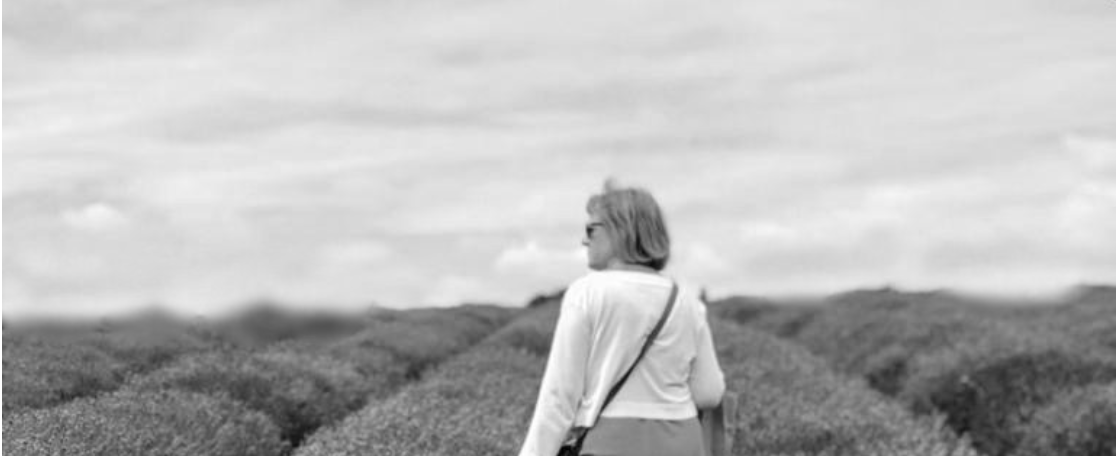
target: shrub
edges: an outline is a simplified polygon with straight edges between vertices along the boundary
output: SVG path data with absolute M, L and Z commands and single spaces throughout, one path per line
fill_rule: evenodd
M 94 348 L 64 340 L 47 341 L 33 336 L 10 339 L 3 344 L 3 412 L 52 406 L 74 399 L 116 389 L 124 380 L 125 366 L 110 356 Z
M 388 350 L 376 347 L 364 347 L 359 339 L 344 341 L 327 347 L 315 348 L 306 352 L 316 353 L 342 361 L 352 366 L 363 378 L 368 387 L 368 393 L 377 397 L 384 397 L 390 395 L 398 388 L 409 380 L 410 375 L 418 375 L 418 369 L 411 366 L 407 362 Z
M 801 332 L 803 328 L 815 319 L 821 310 L 821 305 L 809 302 L 773 302 L 758 298 L 740 297 L 733 297 L 712 302 L 708 307 L 709 313 L 712 317 L 739 324 L 747 325 L 752 328 L 774 334 L 780 337 L 793 337 Z
M 737 296 L 710 302 L 707 306 L 709 315 L 721 319 L 740 324 L 746 324 L 755 319 L 763 315 L 779 311 L 782 309 L 778 305 L 766 299 L 750 297 Z
M 1114 301 L 1104 304 L 1094 300 L 1084 301 L 1076 300 L 1068 304 L 1042 307 L 1022 316 L 1016 321 L 1027 330 L 1061 334 L 1078 343 L 1080 350 L 1103 354 L 1115 353 L 1116 318 Z
M 987 454 L 996 455 L 1010 454 L 1029 433 L 1029 425 L 1033 415 L 1054 397 L 1065 391 L 1088 384 L 1113 381 L 1115 373 L 1115 363 L 1053 351 L 1022 353 L 1003 358 L 955 378 L 955 374 L 949 374 L 936 384 L 929 399 L 933 407 L 947 415 L 949 424 L 954 430 L 971 435 L 977 449 Z
M 864 377 L 873 388 L 890 395 L 901 395 L 906 402 L 928 412 L 928 395 L 921 385 L 949 371 L 961 373 L 990 361 L 1023 352 L 1053 349 L 1072 353 L 1091 352 L 1111 357 L 1112 347 L 1102 351 L 1094 348 L 1103 344 L 1085 343 L 1083 333 L 1070 332 L 1064 325 L 1075 320 L 1088 320 L 1079 313 L 1061 306 L 1017 307 L 1009 303 L 998 305 L 982 302 L 973 302 L 942 293 L 902 293 L 887 291 L 851 293 L 832 299 L 824 310 L 796 336 L 796 340 L 827 360 L 837 371 Z M 1114 328 L 1114 315 L 1094 316 L 1101 327 Z M 1053 318 L 1061 313 L 1064 320 Z M 1086 322 L 1079 327 L 1092 326 Z
M 312 380 L 304 385 L 314 386 L 313 390 L 303 390 L 302 395 L 297 395 L 299 421 L 303 423 L 295 442 L 308 433 L 324 425 L 333 423 L 365 405 L 368 395 L 381 389 L 383 385 L 368 381 L 349 363 L 315 353 L 292 351 L 277 347 L 253 356 L 275 366 L 282 372 L 288 372 L 298 378 L 304 378 Z
M 242 403 L 250 409 L 264 413 L 277 425 L 284 439 L 297 444 L 307 433 L 333 417 L 334 408 L 346 402 L 352 391 L 337 391 L 330 381 L 309 369 L 292 369 L 290 363 L 279 363 L 243 352 L 215 352 L 197 355 L 188 355 L 167 367 L 133 380 L 126 388 L 142 391 L 157 391 L 171 389 L 194 392 L 223 394 Z
M 441 309 L 422 309 L 414 311 L 379 313 L 362 331 L 325 347 L 325 352 L 337 358 L 350 362 L 363 374 L 390 388 L 418 379 L 423 371 L 450 356 L 466 349 L 491 332 L 503 319 L 480 309 L 463 310 Z
M 166 456 L 279 456 L 287 451 L 276 427 L 261 414 L 248 411 L 235 402 L 224 398 L 177 391 L 147 392 L 122 391 L 95 398 L 85 398 L 54 408 L 19 413 L 4 419 L 5 454 L 24 456 L 70 455 L 79 456 L 144 456 L 156 454 Z
M 345 419 L 336 426 L 315 434 L 296 452 L 296 456 L 339 455 L 395 455 L 406 454 L 484 456 L 515 454 L 531 416 L 545 359 L 522 350 L 498 344 L 485 344 L 441 366 L 422 382 L 407 386 L 398 394 L 383 402 L 373 404 Z
M 122 363 L 129 374 L 145 373 L 160 367 L 184 354 L 202 352 L 215 347 L 188 332 L 185 328 L 175 325 L 136 325 L 103 332 L 93 333 L 83 340 L 74 342 L 87 344 L 103 351 Z
M 391 398 L 371 403 L 334 426 L 315 433 L 295 454 L 302 456 L 329 455 L 391 455 L 406 454 L 484 456 L 516 453 L 530 419 L 546 361 L 536 350 L 547 350 L 552 331 L 558 312 L 558 306 L 541 306 L 519 316 L 517 320 L 491 335 L 468 351 L 439 366 L 421 381 L 407 386 Z M 525 346 L 526 341 L 531 341 L 532 351 Z
M 903 408 L 869 389 L 860 381 L 835 375 L 824 361 L 804 349 L 770 335 L 716 320 L 711 326 L 729 390 L 737 394 L 738 405 L 733 440 L 733 454 L 791 454 L 880 455 L 919 454 L 928 455 L 973 455 L 967 443 L 952 436 L 935 417 L 914 418 Z
M 520 349 L 539 356 L 547 356 L 551 345 L 556 323 L 559 316 L 560 307 L 558 302 L 553 305 L 544 305 L 535 307 L 516 320 L 497 331 L 485 341 L 489 343 L 498 344 Z
M 800 330 L 794 339 L 827 361 L 838 371 L 859 376 L 873 375 L 881 368 L 898 371 L 906 371 L 895 362 L 917 353 L 940 348 L 951 344 L 965 333 L 986 333 L 988 323 L 965 308 L 937 301 L 934 294 L 911 295 L 889 291 L 874 293 L 851 293 L 832 299 L 819 313 L 815 319 Z
M 1054 399 L 1051 403 L 1035 414 L 1024 434 L 1024 439 L 1015 452 L 1014 456 L 1115 456 L 1115 383 L 1092 385 L 1071 390 Z
M 1021 354 L 1054 352 L 1079 356 L 1077 344 L 1060 335 L 1042 332 L 1028 332 L 1012 323 L 988 321 L 984 325 L 984 331 L 962 331 L 950 342 L 930 349 L 914 352 L 907 368 L 908 372 L 899 389 L 898 398 L 914 410 L 923 413 L 935 411 L 937 407 L 931 401 L 936 391 L 945 389 L 946 385 L 960 380 L 990 365 Z

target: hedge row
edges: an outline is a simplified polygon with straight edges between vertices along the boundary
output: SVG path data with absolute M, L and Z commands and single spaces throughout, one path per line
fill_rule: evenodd
M 903 407 L 867 387 L 864 382 L 834 373 L 825 362 L 803 348 L 756 330 L 717 320 L 711 323 L 717 348 L 729 390 L 738 396 L 732 454 L 745 455 L 825 454 L 830 455 L 924 455 L 974 455 L 968 442 L 957 438 L 934 417 L 914 417 Z
M 160 320 L 148 319 L 118 324 L 113 327 L 76 325 L 59 328 L 14 328 L 4 335 L 3 353 L 4 397 L 3 412 L 53 406 L 76 398 L 88 396 L 117 389 L 128 377 L 151 371 L 184 354 L 199 352 L 212 348 L 210 344 L 195 335 L 187 325 Z
M 74 399 L 116 389 L 125 379 L 126 366 L 109 355 L 93 347 L 61 341 L 51 341 L 34 338 L 27 338 L 20 340 L 5 340 L 3 346 L 3 412 L 6 417 L 11 412 L 53 406 Z
M 774 302 L 762 298 L 746 297 L 731 297 L 712 302 L 708 306 L 709 317 L 750 326 L 753 328 L 783 337 L 790 337 L 797 334 L 807 324 L 813 320 L 822 308 L 818 303 L 810 302 Z
M 557 313 L 553 307 L 530 312 L 500 330 L 466 353 L 456 357 L 437 368 L 421 382 L 411 384 L 389 399 L 371 404 L 348 417 L 337 425 L 314 434 L 296 452 L 296 456 L 341 455 L 456 455 L 469 456 L 504 455 L 516 453 L 530 419 L 545 361 L 540 351 L 542 344 L 546 353 L 548 343 Z
M 440 366 L 423 381 L 404 388 L 397 396 L 368 406 L 334 426 L 316 433 L 296 452 L 297 456 L 350 455 L 493 455 L 515 453 L 529 423 L 558 310 L 555 305 L 542 305 L 506 326 L 470 351 Z M 915 419 L 904 409 L 858 383 L 833 374 L 826 363 L 798 347 L 769 336 L 734 325 L 714 321 L 715 338 L 730 388 L 740 394 L 733 454 L 768 455 L 800 454 L 859 455 L 974 455 L 968 444 L 952 435 L 934 418 Z
M 362 330 L 338 340 L 328 338 L 290 339 L 255 350 L 232 350 L 185 356 L 172 365 L 129 383 L 129 388 L 141 390 L 176 389 L 199 392 L 221 392 L 268 416 L 280 428 L 283 438 L 294 446 L 299 445 L 306 435 L 324 425 L 332 423 L 360 408 L 370 399 L 386 397 L 407 382 L 416 379 L 422 371 L 443 359 L 467 348 L 496 328 L 513 311 L 485 306 L 471 306 L 460 308 L 381 312 L 371 317 Z
M 162 367 L 142 374 L 146 369 L 134 370 L 98 349 L 74 343 L 75 338 L 48 344 L 35 338 L 22 338 L 19 343 L 4 342 L 5 417 L 9 407 L 32 401 L 35 406 L 55 405 L 75 397 L 122 389 L 118 394 L 147 395 L 169 391 L 212 395 L 265 416 L 286 445 L 295 446 L 310 432 L 335 421 L 364 405 L 369 397 L 384 398 L 437 362 L 471 346 L 507 321 L 517 311 L 489 306 L 468 306 L 460 308 L 381 312 L 359 319 L 363 329 L 346 333 L 331 329 L 311 334 L 275 332 L 276 324 L 261 325 L 252 339 L 239 341 L 227 338 L 228 334 L 204 333 L 203 339 L 222 348 L 201 352 L 180 349 L 177 356 L 161 362 Z M 162 455 L 163 444 L 178 445 L 147 437 L 162 428 L 147 429 L 142 419 L 120 427 L 119 440 L 133 440 Z M 49 433 L 20 434 L 23 428 L 5 429 L 6 433 L 20 440 L 25 447 L 37 446 L 51 454 L 68 453 L 60 446 L 66 442 L 48 439 Z M 100 416 L 84 413 L 70 417 L 78 428 L 97 428 Z M 77 444 L 75 454 L 101 454 L 97 446 L 83 447 Z M 151 352 L 122 350 L 140 359 L 155 362 Z M 70 413 L 68 408 L 47 410 L 43 413 Z M 288 334 L 280 339 L 270 339 L 269 334 Z M 204 412 L 191 419 L 206 420 Z M 232 333 L 250 335 L 248 331 L 237 330 Z M 114 345 L 126 349 L 132 344 Z
M 1108 385 L 1098 384 L 1071 390 L 1058 397 L 1047 406 L 1034 415 L 1024 437 L 1024 442 L 1016 449 L 1015 456 L 1115 456 L 1115 402 L 1116 398 L 1115 383 Z
M 529 422 L 545 360 L 524 350 L 492 344 L 479 347 L 442 366 L 423 382 L 408 386 L 390 399 L 367 407 L 345 419 L 336 426 L 314 434 L 296 452 L 296 456 L 391 455 L 487 456 L 516 454 Z
M 155 392 L 169 390 L 189 391 L 204 394 L 219 394 L 236 400 L 252 410 L 263 413 L 280 429 L 281 435 L 286 441 L 297 442 L 308 432 L 345 414 L 360 405 L 362 384 L 361 379 L 344 365 L 334 366 L 326 365 L 329 361 L 320 362 L 318 366 L 308 365 L 298 368 L 291 362 L 277 362 L 275 354 L 269 357 L 242 352 L 215 352 L 196 355 L 188 355 L 172 365 L 148 375 L 135 379 L 124 387 L 130 390 Z
M 147 456 L 155 454 L 167 456 L 281 456 L 288 451 L 287 444 L 281 440 L 279 430 L 264 415 L 248 410 L 230 398 L 176 391 L 145 392 L 120 391 L 97 397 L 80 399 L 57 407 L 16 413 L 4 418 L 4 455 L 23 456 L 73 455 L 88 456 Z
M 838 371 L 865 378 L 873 388 L 896 397 L 917 413 L 944 415 L 950 428 L 969 435 L 979 451 L 992 455 L 1008 455 L 1025 439 L 1033 415 L 1062 393 L 1086 385 L 1114 382 L 1115 355 L 1112 349 L 1099 350 L 1100 344 L 1072 337 L 1069 329 L 1058 330 L 1058 325 L 1023 325 L 1045 312 L 1055 312 L 1044 308 L 1006 310 L 989 306 L 975 308 L 940 294 L 907 294 L 888 292 L 848 294 L 831 301 L 792 337 L 828 362 Z M 1114 314 L 1100 318 L 1114 326 Z

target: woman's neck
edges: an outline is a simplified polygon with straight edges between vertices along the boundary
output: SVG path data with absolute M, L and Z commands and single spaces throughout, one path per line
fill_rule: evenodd
M 647 273 L 654 274 L 660 274 L 657 270 L 647 266 L 636 264 L 622 262 L 617 260 L 611 262 L 606 269 L 611 270 L 621 270 Z

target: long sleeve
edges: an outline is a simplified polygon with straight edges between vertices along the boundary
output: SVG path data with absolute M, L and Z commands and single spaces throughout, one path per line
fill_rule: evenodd
M 725 390 L 725 382 L 723 373 L 719 365 L 710 328 L 707 321 L 705 308 L 700 306 L 700 316 L 697 331 L 697 357 L 694 361 L 689 381 L 689 385 L 694 401 L 699 408 L 711 408 L 719 405 Z
M 555 456 L 573 423 L 584 392 L 585 376 L 592 335 L 591 323 L 586 310 L 587 293 L 582 283 L 577 281 L 565 292 L 537 402 L 525 441 L 520 451 L 519 456 Z

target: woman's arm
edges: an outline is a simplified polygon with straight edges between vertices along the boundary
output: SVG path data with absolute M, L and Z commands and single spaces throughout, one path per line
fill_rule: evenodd
M 574 421 L 576 413 L 584 392 L 584 380 L 591 339 L 591 323 L 586 314 L 586 289 L 580 280 L 570 287 L 564 296 L 535 410 L 520 456 L 555 456 Z
M 710 328 L 707 321 L 706 308 L 700 305 L 698 315 L 699 319 L 696 338 L 697 350 L 697 357 L 693 362 L 689 383 L 693 399 L 698 408 L 713 408 L 720 404 L 725 388 L 724 375 L 719 365 Z

